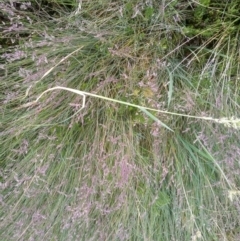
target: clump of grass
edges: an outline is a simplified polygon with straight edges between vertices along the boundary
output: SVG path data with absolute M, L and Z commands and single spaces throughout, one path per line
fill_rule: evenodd
M 236 240 L 239 236 L 239 164 L 238 160 L 239 146 L 239 92 L 238 35 L 237 27 L 228 35 L 229 28 L 216 30 L 214 37 L 208 37 L 200 26 L 189 26 L 189 7 L 197 8 L 194 23 L 202 17 L 201 12 L 215 11 L 215 7 L 209 5 L 178 1 L 166 1 L 160 5 L 158 1 L 147 2 L 143 1 L 122 2 L 108 1 L 54 1 L 13 3 L 6 1 L 0 5 L 5 21 L 0 63 L 1 79 L 0 89 L 2 106 L 0 161 L 1 191 L 0 232 L 3 240 L 186 240 Z M 228 18 L 229 12 L 222 10 L 227 22 L 236 20 Z M 190 28 L 190 33 L 185 30 Z

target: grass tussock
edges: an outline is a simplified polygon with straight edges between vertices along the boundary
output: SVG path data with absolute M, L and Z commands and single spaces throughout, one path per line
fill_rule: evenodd
M 0 231 L 2 240 L 160 240 L 194 240 L 238 240 L 240 236 L 239 165 L 240 148 L 239 121 L 240 86 L 239 77 L 239 17 L 237 1 L 222 4 L 217 1 L 94 1 L 5 1 L 0 4 L 1 37 L 0 82 L 1 118 L 0 127 L 1 144 L 0 149 Z

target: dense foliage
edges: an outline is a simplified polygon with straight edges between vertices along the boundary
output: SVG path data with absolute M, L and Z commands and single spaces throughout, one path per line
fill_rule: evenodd
M 70 0 L 14 1 L 3 0 L 0 4 L 0 93 L 1 109 L 0 132 L 1 141 L 0 150 L 0 232 L 1 240 L 137 240 L 193 240 L 238 240 L 240 236 L 240 201 L 239 136 L 240 75 L 239 0 L 228 1 L 202 0 L 177 1 L 173 0 L 159 1 Z M 80 95 L 63 90 L 55 89 L 46 93 L 35 103 L 36 98 L 45 91 L 56 86 L 60 86 L 82 91 Z

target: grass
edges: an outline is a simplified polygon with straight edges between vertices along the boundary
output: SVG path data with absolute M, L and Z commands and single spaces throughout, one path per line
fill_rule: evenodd
M 23 1 L 12 5 L 7 1 L 1 3 L 1 28 L 0 91 L 1 107 L 0 186 L 1 190 L 0 231 L 2 240 L 184 240 L 238 240 L 240 236 L 239 219 L 239 98 L 239 28 L 237 24 L 236 1 L 224 5 L 206 1 L 188 1 L 166 1 L 160 5 L 157 1 L 148 2 L 144 1 L 79 1 L 30 1 L 30 5 Z M 214 21 L 208 20 L 215 15 Z M 214 29 L 213 35 L 209 34 Z

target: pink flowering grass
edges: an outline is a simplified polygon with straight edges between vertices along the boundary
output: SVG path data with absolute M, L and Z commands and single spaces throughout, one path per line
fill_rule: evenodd
M 207 240 L 238 240 L 240 236 L 239 227 L 240 194 L 239 187 L 239 80 L 239 48 L 233 20 L 231 26 L 228 22 L 235 14 L 228 15 L 228 7 L 224 5 L 221 25 L 208 23 L 206 29 L 195 31 L 186 26 L 190 8 L 207 11 L 208 7 L 195 1 L 166 1 L 160 4 L 156 1 L 123 2 L 111 1 L 60 1 L 3 1 L 0 5 L 1 28 L 0 85 L 1 116 L 0 125 L 0 232 L 1 240 L 64 240 L 120 240 L 171 240 L 190 241 Z M 210 29 L 214 33 L 209 37 Z

